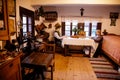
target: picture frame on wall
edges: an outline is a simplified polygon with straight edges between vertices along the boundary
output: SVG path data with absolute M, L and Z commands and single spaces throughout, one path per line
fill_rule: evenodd
M 113 18 L 118 19 L 119 15 L 119 13 L 117 12 L 110 12 L 110 18 Z
M 0 0 L 0 30 L 4 29 L 4 20 L 3 22 L 4 18 L 3 8 L 3 4 L 2 0 Z
M 116 20 L 118 19 L 119 15 L 119 13 L 117 12 L 110 12 L 110 17 L 111 21 L 110 26 L 116 26 Z
M 3 20 L 4 18 L 3 7 L 3 2 L 4 1 L 0 0 L 0 20 Z
M 8 0 L 8 15 L 12 17 L 15 17 L 16 15 L 16 0 Z
M 48 11 L 44 13 L 45 20 L 50 21 L 56 21 L 58 17 L 58 15 L 56 11 Z
M 5 15 L 4 10 L 4 1 L 2 0 L 0 0 L 0 30 L 5 30 L 6 29 L 4 25 L 5 25 L 4 22 L 5 22 L 4 15 Z
M 13 18 L 9 18 L 9 33 L 10 35 L 14 35 L 16 33 L 15 28 L 15 19 Z

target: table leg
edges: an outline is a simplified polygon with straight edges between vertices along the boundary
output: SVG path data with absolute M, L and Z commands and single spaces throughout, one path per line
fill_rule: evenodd
M 71 56 L 71 54 L 69 52 L 69 46 L 71 45 L 65 45 L 64 50 L 64 56 Z
M 89 46 L 89 57 L 91 57 L 91 46 Z
M 44 75 L 44 70 L 42 70 L 41 73 L 42 80 L 46 79 L 45 78 Z
M 40 69 L 36 68 L 35 71 L 38 79 L 40 74 L 42 78 L 42 80 L 45 80 L 44 74 L 44 70 L 42 69 Z
M 68 45 L 65 45 L 64 48 L 64 55 L 65 57 L 68 53 Z
M 67 50 L 67 45 L 64 45 L 64 56 L 66 56 Z

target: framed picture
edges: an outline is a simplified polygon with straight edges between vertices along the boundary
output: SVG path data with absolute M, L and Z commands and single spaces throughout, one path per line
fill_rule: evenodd
M 110 12 L 110 18 L 113 18 L 118 19 L 119 15 L 119 13 L 117 12 Z
M 3 2 L 4 1 L 0 0 L 0 20 L 3 20 L 4 18 L 3 7 Z
M 4 1 L 2 0 L 0 0 L 0 30 L 4 30 L 5 29 L 4 22 Z
M 15 19 L 14 18 L 10 18 L 9 21 L 9 33 L 10 35 L 14 35 L 15 33 Z
M 47 13 L 46 11 L 44 15 L 45 19 L 45 20 L 52 21 L 53 21 L 57 20 L 58 16 L 58 15 L 56 11 L 48 11 Z
M 116 19 L 118 19 L 119 15 L 119 13 L 117 12 L 110 12 L 110 16 L 111 22 L 110 26 L 116 26 Z
M 16 0 L 8 0 L 8 15 L 14 17 L 16 16 Z

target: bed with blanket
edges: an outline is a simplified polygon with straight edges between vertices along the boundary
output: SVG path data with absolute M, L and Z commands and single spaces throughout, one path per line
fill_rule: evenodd
M 118 67 L 119 66 L 120 68 L 120 36 L 116 35 L 106 35 L 104 36 L 103 37 L 102 46 L 102 50 L 105 55 L 112 61 L 116 64 L 114 65 L 118 65 L 115 67 Z

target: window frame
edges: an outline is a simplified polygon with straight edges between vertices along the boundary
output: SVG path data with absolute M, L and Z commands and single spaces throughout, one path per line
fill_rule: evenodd
M 31 18 L 31 25 L 30 23 L 31 27 L 31 32 L 30 32 L 33 37 L 35 35 L 34 30 L 34 12 L 25 8 L 21 7 L 20 8 L 20 18 L 22 22 L 22 28 L 20 29 L 20 33 L 23 35 L 21 35 L 23 38 L 24 34 L 26 34 L 26 38 L 28 34 L 27 34 L 29 31 L 29 18 Z M 26 25 L 26 32 L 23 32 L 23 25 L 25 25 Z M 26 17 L 26 23 L 24 24 L 23 19 L 23 17 Z
M 88 36 L 92 36 L 92 32 L 93 28 L 92 22 L 90 22 L 89 25 L 89 29 Z M 83 23 L 78 23 L 77 25 L 78 29 L 81 28 L 84 30 L 85 28 L 85 22 Z M 101 32 L 101 29 L 102 25 L 101 27 L 102 23 L 100 22 L 95 22 L 97 23 L 96 28 L 96 30 L 100 30 Z M 66 26 L 64 21 L 63 23 L 62 21 L 62 35 L 65 35 L 65 26 Z M 72 21 L 70 26 L 71 28 L 70 33 L 70 37 L 72 34 L 72 25 L 73 27 L 72 23 Z

